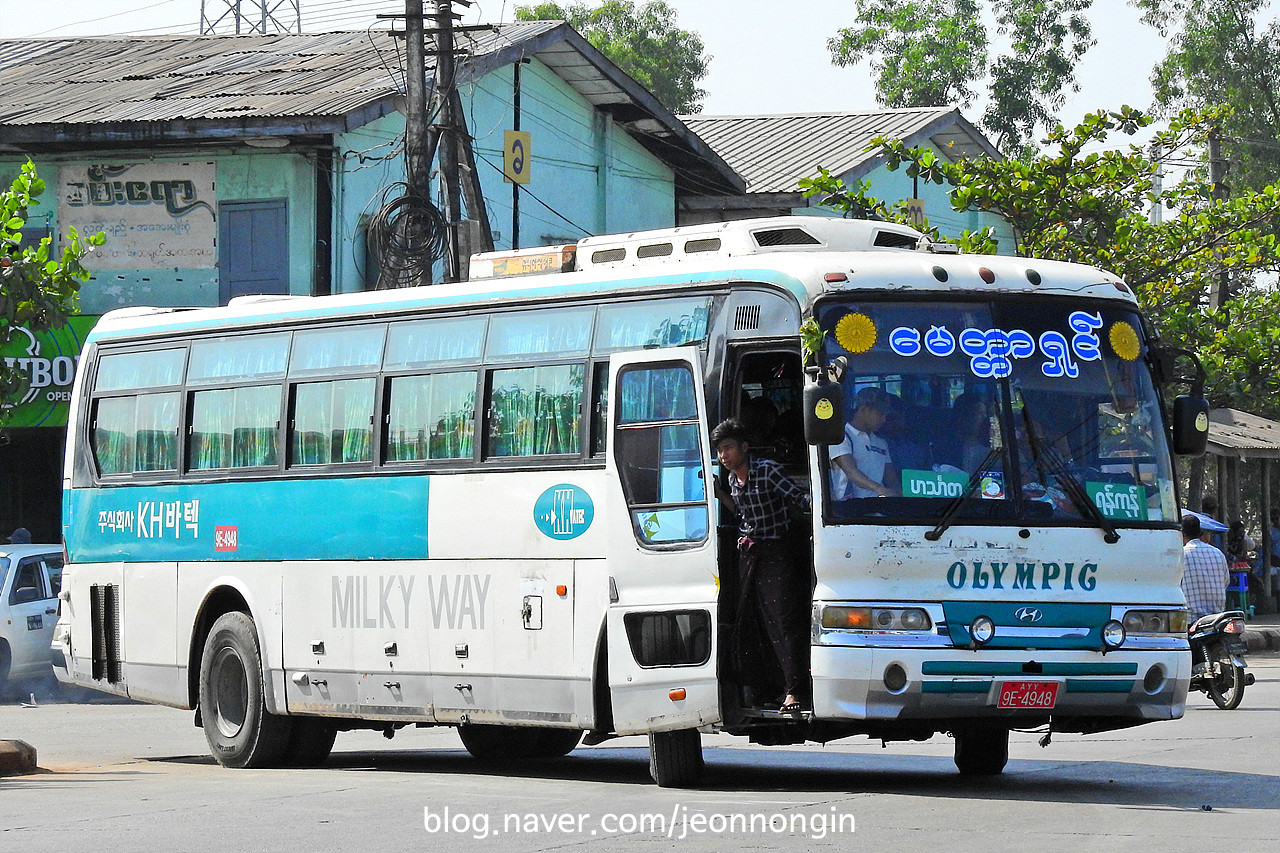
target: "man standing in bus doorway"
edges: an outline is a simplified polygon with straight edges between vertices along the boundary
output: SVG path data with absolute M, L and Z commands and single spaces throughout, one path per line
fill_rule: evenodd
M 793 715 L 802 712 L 801 696 L 807 692 L 808 656 L 808 616 L 811 599 L 810 577 L 797 559 L 798 550 L 785 541 L 791 525 L 788 507 L 810 509 L 811 496 L 784 474 L 776 462 L 750 458 L 747 428 L 735 418 L 720 423 L 710 434 L 720 464 L 728 471 L 728 495 L 716 481 L 717 498 L 738 516 L 740 598 L 734 634 L 735 655 L 740 654 L 742 627 L 749 614 L 754 614 L 763 627 L 782 673 L 784 693 L 779 710 Z
M 1184 544 L 1184 571 L 1181 583 L 1192 623 L 1205 615 L 1222 612 L 1225 608 L 1226 588 L 1230 580 L 1227 562 L 1222 552 L 1205 541 L 1200 520 L 1196 515 L 1187 514 L 1182 517 L 1181 525 Z

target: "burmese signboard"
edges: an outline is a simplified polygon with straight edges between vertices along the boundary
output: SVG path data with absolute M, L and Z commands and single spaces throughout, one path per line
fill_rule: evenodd
M 85 266 L 95 270 L 134 270 L 176 268 L 212 268 L 216 265 L 215 163 L 199 161 L 159 160 L 145 163 L 101 164 L 69 164 L 59 167 L 60 228 L 74 227 L 82 234 L 107 233 L 108 242 L 84 259 Z

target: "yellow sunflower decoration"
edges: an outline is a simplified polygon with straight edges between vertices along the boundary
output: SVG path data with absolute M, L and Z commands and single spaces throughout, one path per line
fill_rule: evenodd
M 838 344 L 848 352 L 858 354 L 866 352 L 873 347 L 877 339 L 877 332 L 874 322 L 863 313 L 852 313 L 843 317 L 837 322 L 835 330 L 835 337 Z
M 1121 358 L 1127 361 L 1134 361 L 1140 356 L 1140 342 L 1137 332 L 1130 323 L 1121 321 L 1113 324 L 1109 332 L 1109 339 L 1112 350 Z

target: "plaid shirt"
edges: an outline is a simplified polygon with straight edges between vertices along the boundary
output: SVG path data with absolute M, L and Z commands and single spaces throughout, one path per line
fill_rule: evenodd
M 740 484 L 731 471 L 728 478 L 731 495 L 738 510 L 740 534 L 753 538 L 764 540 L 781 538 L 791 523 L 787 513 L 787 504 L 792 503 L 808 509 L 811 501 L 810 495 L 786 476 L 774 461 L 763 459 L 750 459 L 748 463 L 747 481 Z
M 1209 614 L 1223 611 L 1225 607 L 1225 591 L 1230 579 L 1226 558 L 1217 548 L 1198 539 L 1194 539 L 1184 545 L 1184 570 L 1181 586 L 1193 620 Z

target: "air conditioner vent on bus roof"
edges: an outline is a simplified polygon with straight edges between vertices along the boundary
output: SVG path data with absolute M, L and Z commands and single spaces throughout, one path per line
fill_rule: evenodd
M 876 247 L 910 249 L 915 250 L 920 238 L 916 235 L 887 230 L 880 230 L 875 233 L 872 245 Z
M 755 331 L 760 328 L 761 306 L 757 305 L 742 305 L 737 307 L 734 316 L 734 331 Z
M 753 235 L 758 246 L 765 247 L 806 245 L 820 245 L 821 241 L 808 232 L 800 228 L 780 228 L 753 232 Z

